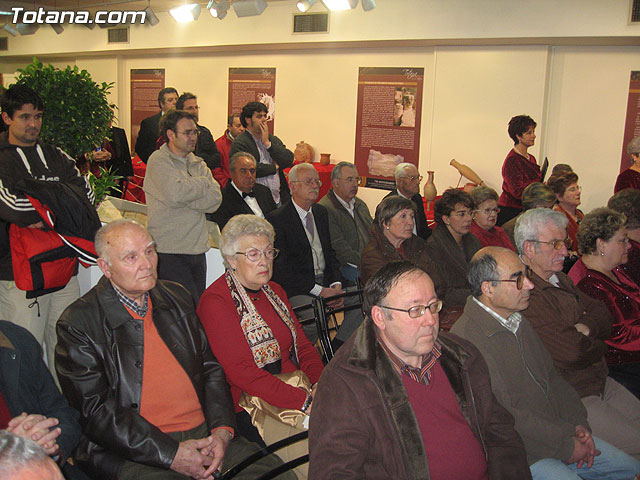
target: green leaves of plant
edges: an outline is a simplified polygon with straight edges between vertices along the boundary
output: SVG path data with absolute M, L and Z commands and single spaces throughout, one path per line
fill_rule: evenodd
M 62 148 L 71 156 L 76 157 L 101 145 L 109 132 L 109 125 L 114 116 L 113 109 L 115 105 L 108 103 L 107 96 L 114 84 L 103 82 L 99 84 L 93 81 L 87 69 L 80 71 L 77 66 L 67 66 L 63 71 L 50 65 L 43 65 L 35 56 L 33 62 L 20 71 L 16 83 L 27 85 L 40 94 L 45 103 L 45 112 L 41 136 L 46 141 Z

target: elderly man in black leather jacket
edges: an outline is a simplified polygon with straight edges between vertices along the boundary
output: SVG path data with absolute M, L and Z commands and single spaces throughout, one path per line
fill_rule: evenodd
M 241 437 L 234 438 L 234 413 L 232 401 L 222 368 L 212 354 L 189 293 L 179 284 L 157 280 L 157 256 L 152 238 L 142 226 L 130 220 L 119 220 L 102 228 L 96 236 L 96 249 L 100 257 L 98 264 L 104 275 L 93 289 L 66 309 L 57 325 L 59 343 L 56 352 L 56 365 L 62 389 L 74 407 L 80 411 L 84 436 L 78 448 L 76 460 L 92 478 L 127 479 L 210 479 L 225 459 L 225 469 L 258 448 Z M 278 460 L 270 459 L 256 468 L 268 469 Z M 246 478 L 258 478 L 261 472 L 246 470 Z

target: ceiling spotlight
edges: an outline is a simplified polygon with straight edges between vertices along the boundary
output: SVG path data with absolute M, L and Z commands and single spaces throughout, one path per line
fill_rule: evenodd
M 50 24 L 53 30 L 59 35 L 62 33 L 63 33 L 64 29 L 62 25 L 60 24 Z
M 233 7 L 235 12 L 238 17 L 252 16 L 259 15 L 263 12 L 267 5 L 265 0 L 235 0 L 233 3 Z
M 225 18 L 230 7 L 227 0 L 222 0 L 218 1 L 210 0 L 207 6 L 212 16 L 221 20 Z
M 364 11 L 369 11 L 375 8 L 376 6 L 375 0 L 362 0 L 361 4 Z
M 318 0 L 299 0 L 296 5 L 299 11 L 304 13 L 305 12 Z
M 10 34 L 10 35 L 15 37 L 15 36 L 19 35 L 19 33 L 17 29 L 8 23 L 7 23 L 1 28 L 5 31 Z
M 353 9 L 357 6 L 358 0 L 322 0 L 323 4 L 331 11 L 337 11 Z
M 148 25 L 154 26 L 158 24 L 159 20 L 157 16 L 150 6 L 150 0 L 148 4 L 148 5 L 144 10 L 144 11 L 146 15 L 145 19 L 145 23 L 150 24 Z
M 200 5 L 196 3 L 191 4 L 187 4 L 171 9 L 169 12 L 174 19 L 175 20 L 180 23 L 184 23 L 193 21 L 198 19 L 201 11 Z

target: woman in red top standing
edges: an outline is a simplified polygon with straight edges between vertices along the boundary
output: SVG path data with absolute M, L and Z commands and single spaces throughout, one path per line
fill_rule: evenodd
M 502 171 L 503 182 L 501 195 L 498 203 L 501 209 L 497 220 L 497 225 L 502 225 L 522 211 L 521 195 L 524 189 L 533 182 L 540 182 L 542 177 L 541 171 L 534 156 L 527 152 L 528 148 L 533 147 L 536 137 L 534 132 L 537 124 L 529 115 L 519 115 L 514 117 L 509 121 L 508 132 L 514 143 L 514 147 L 508 154 L 503 164 Z
M 471 233 L 477 237 L 483 247 L 488 246 L 498 246 L 510 249 L 516 251 L 511 241 L 505 231 L 500 227 L 496 226 L 497 217 L 500 210 L 498 207 L 498 194 L 491 188 L 483 186 L 478 186 L 472 190 L 470 194 L 474 204 L 473 217 L 473 221 L 471 225 Z

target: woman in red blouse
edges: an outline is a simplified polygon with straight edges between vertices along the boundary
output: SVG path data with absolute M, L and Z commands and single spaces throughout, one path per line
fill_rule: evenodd
M 291 308 L 284 290 L 278 284 L 270 281 L 273 269 L 273 260 L 279 251 L 273 247 L 275 233 L 271 225 L 265 220 L 254 215 L 237 215 L 226 224 L 220 238 L 220 247 L 226 268 L 225 274 L 212 284 L 201 297 L 197 311 L 214 354 L 223 368 L 230 387 L 235 406 L 239 432 L 247 438 L 260 444 L 264 444 L 248 415 L 237 402 L 243 392 L 261 398 L 271 405 L 285 409 L 297 409 L 310 414 L 313 393 L 287 384 L 274 375 L 302 370 L 314 386 L 317 382 L 324 366 L 316 349 L 308 340 Z
M 526 151 L 534 145 L 536 136 L 534 132 L 537 124 L 529 115 L 519 115 L 514 117 L 509 121 L 508 130 L 509 135 L 514 142 L 514 147 L 508 154 L 503 164 L 502 171 L 503 182 L 502 187 L 502 193 L 499 199 L 501 210 L 498 216 L 497 225 L 501 226 L 522 211 L 521 197 L 524 189 L 533 182 L 540 182 L 542 178 L 541 170 L 534 156 Z
M 474 204 L 473 219 L 471 226 L 471 233 L 477 237 L 483 247 L 488 246 L 498 246 L 510 249 L 516 251 L 509 237 L 501 227 L 496 226 L 497 217 L 500 210 L 498 207 L 498 196 L 494 189 L 483 186 L 478 186 L 472 190 L 470 194 Z
M 605 342 L 610 346 L 606 357 L 610 370 L 610 376 L 640 398 L 640 287 L 619 267 L 628 260 L 629 241 L 625 224 L 625 216 L 608 208 L 598 208 L 586 215 L 580 225 L 577 236 L 582 256 L 571 269 L 569 276 L 578 287 L 588 295 L 603 302 L 609 310 L 613 318 L 611 338 Z
M 626 188 L 640 189 L 640 136 L 638 136 L 633 138 L 627 146 L 627 152 L 631 158 L 632 164 L 629 168 L 623 171 L 618 175 L 614 189 L 614 194 Z

